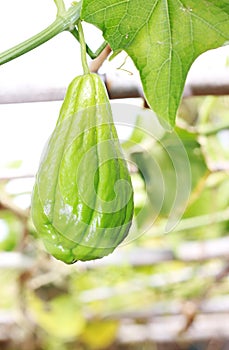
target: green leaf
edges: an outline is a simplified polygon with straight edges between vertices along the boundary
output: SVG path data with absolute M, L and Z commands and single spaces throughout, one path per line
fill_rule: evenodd
M 59 339 L 66 340 L 71 340 L 80 335 L 84 328 L 85 324 L 85 320 L 78 306 L 70 295 L 62 295 L 52 299 L 49 303 L 45 303 L 33 293 L 28 293 L 29 301 L 29 307 L 32 315 L 35 320 L 39 326 L 45 330 L 48 334 Z
M 1 210 L 0 213 L 0 251 L 13 251 L 19 242 L 22 237 L 23 233 L 23 226 L 21 222 L 9 211 Z
M 148 103 L 158 116 L 174 125 L 176 113 L 180 100 L 188 71 L 194 60 L 203 52 L 221 46 L 229 40 L 229 0 L 121 0 L 83 0 L 81 18 L 95 25 L 103 31 L 104 38 L 108 41 L 114 51 L 123 49 L 130 55 L 140 73 L 144 91 Z
M 89 323 L 80 337 L 83 343 L 85 343 L 88 347 L 88 348 L 92 350 L 103 349 L 110 347 L 113 342 L 114 342 L 119 326 L 118 321 L 114 320 L 108 320 L 104 321 L 97 321 Z
M 162 217 L 169 217 L 168 223 L 173 223 L 178 221 L 184 213 L 187 204 L 191 193 L 205 177 L 207 172 L 207 168 L 198 140 L 198 136 L 183 129 L 176 127 L 173 132 L 165 132 L 160 135 L 159 128 L 156 135 L 156 124 L 144 114 L 138 116 L 135 128 L 129 140 L 129 144 L 133 144 L 131 141 L 136 139 L 141 147 L 136 148 L 135 145 L 128 149 L 130 155 L 130 159 L 136 164 L 141 175 L 146 185 L 146 192 L 151 204 L 150 209 L 150 216 L 152 221 L 152 215 L 159 215 Z M 151 122 L 151 127 L 148 123 Z

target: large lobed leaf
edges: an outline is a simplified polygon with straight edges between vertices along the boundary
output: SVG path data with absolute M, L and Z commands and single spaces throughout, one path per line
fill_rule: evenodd
M 195 59 L 202 53 L 210 49 L 217 48 L 229 40 L 229 0 L 83 0 L 81 18 L 95 25 L 103 31 L 104 38 L 108 41 L 114 51 L 122 49 L 126 51 L 133 60 L 140 74 L 146 99 L 151 107 L 159 116 L 174 125 L 176 113 L 179 104 L 188 70 Z

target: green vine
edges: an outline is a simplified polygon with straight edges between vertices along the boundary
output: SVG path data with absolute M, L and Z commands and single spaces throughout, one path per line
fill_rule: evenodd
M 8 62 L 32 50 L 37 47 L 46 42 L 58 34 L 66 30 L 71 30 L 80 18 L 81 4 L 82 3 L 78 3 L 78 4 L 72 7 L 67 11 L 66 11 L 64 16 L 57 16 L 56 20 L 52 24 L 42 31 L 34 36 L 23 42 L 0 54 L 0 65 Z
M 63 0 L 54 0 L 55 3 L 57 8 L 57 16 L 61 16 L 65 15 L 66 11 L 65 5 Z
M 78 22 L 80 18 L 81 6 L 81 2 L 76 3 L 66 11 L 64 4 L 62 0 L 54 0 L 56 4 L 57 8 L 57 16 L 55 20 L 52 24 L 42 31 L 21 43 L 5 51 L 0 54 L 0 66 L 32 50 L 46 42 L 54 37 L 60 33 L 64 31 L 68 31 L 72 33 L 75 38 L 80 42 L 79 34 L 75 26 Z M 98 49 L 95 53 L 86 45 L 86 51 L 92 59 L 96 58 L 100 54 L 107 44 L 105 41 Z

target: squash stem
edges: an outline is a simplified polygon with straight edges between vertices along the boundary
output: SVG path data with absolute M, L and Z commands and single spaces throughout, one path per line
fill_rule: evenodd
M 79 39 L 81 47 L 81 58 L 84 74 L 89 74 L 90 72 L 89 67 L 87 62 L 86 51 L 86 45 L 84 35 L 82 24 L 80 20 L 79 20 L 77 24 L 78 28 L 79 35 Z
M 94 53 L 86 43 L 86 48 L 87 54 L 91 57 L 89 58 L 93 59 L 97 58 L 106 47 L 108 44 L 105 40 L 98 48 Z M 79 33 L 77 29 L 75 27 L 72 31 L 71 29 L 71 33 L 77 40 L 78 42 L 79 40 Z

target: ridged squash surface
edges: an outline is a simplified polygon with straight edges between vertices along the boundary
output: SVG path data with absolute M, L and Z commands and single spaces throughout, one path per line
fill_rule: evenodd
M 90 260 L 100 258 L 112 252 L 124 239 L 127 235 L 130 227 L 133 214 L 133 191 L 127 165 L 122 152 L 113 121 L 111 109 L 106 90 L 99 76 L 91 73 L 75 78 L 69 86 L 60 113 L 56 126 L 43 152 L 33 191 L 31 211 L 33 222 L 47 249 L 53 256 L 67 263 L 72 263 L 78 260 Z

